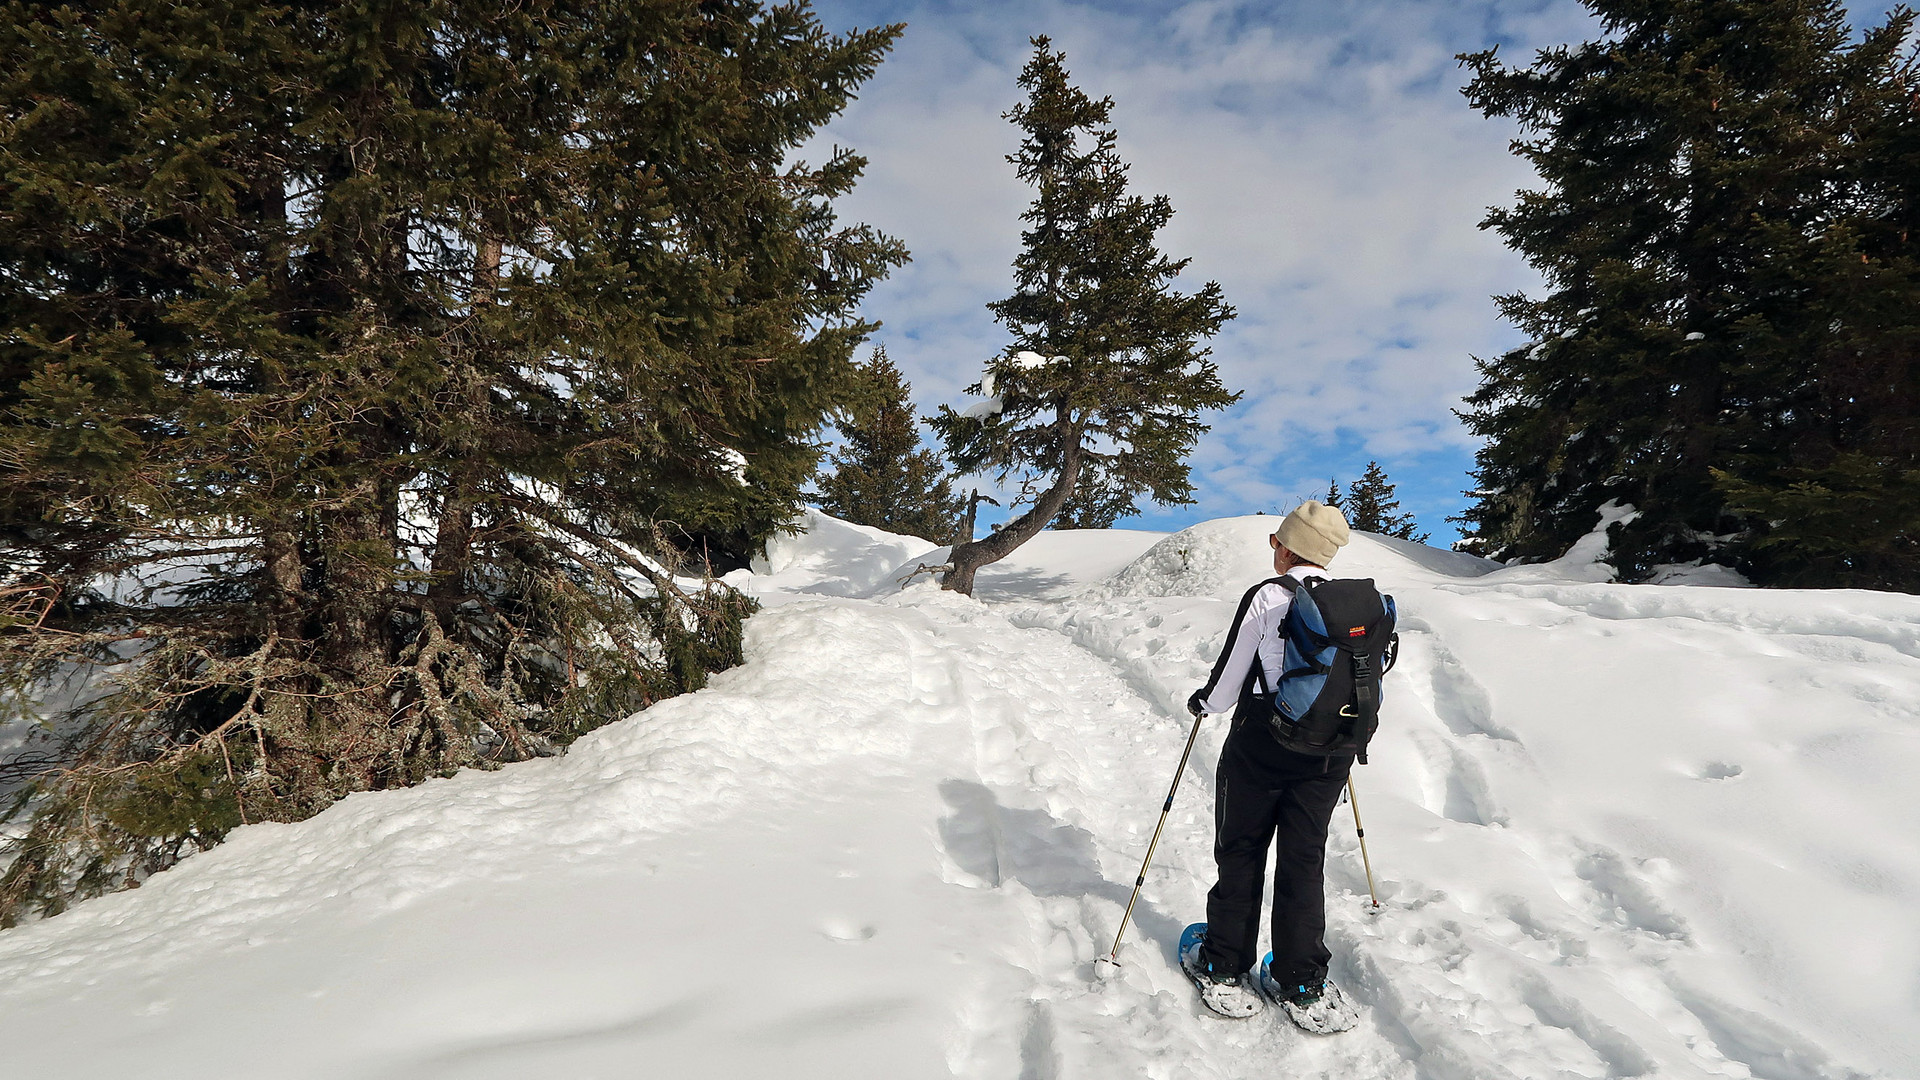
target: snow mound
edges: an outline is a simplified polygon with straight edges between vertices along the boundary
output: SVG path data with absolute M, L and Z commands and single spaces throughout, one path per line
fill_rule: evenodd
M 1559 558 L 1538 563 L 1511 564 L 1501 568 L 1492 579 L 1504 583 L 1541 583 L 1545 584 L 1602 583 L 1612 582 L 1617 576 L 1615 569 L 1605 561 L 1610 553 L 1610 528 L 1616 524 L 1629 524 L 1640 515 L 1632 505 L 1611 501 L 1599 507 L 1599 519 L 1591 531 L 1570 546 L 1566 553 Z
M 764 556 L 752 560 L 751 573 L 737 571 L 724 577 L 727 582 L 766 601 L 771 594 L 783 591 L 824 596 L 865 597 L 898 589 L 896 578 L 917 561 L 939 562 L 927 557 L 944 549 L 924 539 L 840 520 L 810 507 L 794 523 L 799 533 L 777 533 L 767 542 Z
M 1274 575 L 1271 549 L 1266 539 L 1281 519 L 1272 516 L 1258 515 L 1205 521 L 1165 538 L 1107 580 L 1106 591 L 1112 596 L 1198 596 L 1237 599 L 1252 584 Z M 1373 577 L 1384 582 L 1476 577 L 1497 569 L 1499 565 L 1473 556 L 1370 533 L 1355 533 L 1349 546 L 1341 550 L 1331 569 L 1340 576 Z
M 1169 534 L 1162 532 L 1111 529 L 1106 530 L 1045 529 L 1002 560 L 980 568 L 974 595 L 987 602 L 1048 598 L 1061 599 L 1101 588 L 1108 578 L 1141 556 L 1149 548 Z
M 1753 587 L 1751 582 L 1737 570 L 1731 567 L 1697 560 L 1689 563 L 1671 564 L 1661 564 L 1653 568 L 1653 573 L 1649 580 L 1650 584 L 1743 588 Z
M 1238 597 L 1252 583 L 1273 575 L 1271 551 L 1265 539 L 1279 520 L 1265 515 L 1207 521 L 1180 531 L 1159 542 L 1107 580 L 1108 589 L 1116 596 L 1197 596 Z
M 893 581 L 940 548 L 812 512 L 737 581 L 768 605 L 748 622 L 744 662 L 708 685 L 579 739 L 565 756 L 355 796 L 302 823 L 253 825 L 145 885 L 0 934 L 0 1052 L 11 1076 L 219 1078 L 707 1076 L 845 1077 L 1362 1077 L 1395 1080 L 1642 1077 L 1879 1080 L 1920 1077 L 1920 1007 L 1910 989 L 1920 964 L 1920 800 L 1920 597 L 1861 591 L 1622 585 L 1605 579 L 1603 530 L 1556 563 L 1506 567 L 1401 541 L 1358 535 L 1332 569 L 1378 580 L 1400 600 L 1402 646 L 1368 765 L 1355 777 L 1372 848 L 1362 857 L 1355 814 L 1336 812 L 1325 859 L 1332 973 L 1364 1014 L 1340 1039 L 1306 1039 L 1277 1017 L 1231 1026 L 1204 1015 L 1177 963 L 1176 941 L 1213 884 L 1213 769 L 1229 724 L 1202 724 L 1163 833 L 1160 800 L 1191 731 L 1181 703 L 1212 669 L 1240 591 L 1270 574 L 1266 516 L 1211 522 L 1176 534 L 1051 531 L 983 575 L 978 599 Z M 1160 837 L 1115 972 L 1095 978 L 1154 836 Z

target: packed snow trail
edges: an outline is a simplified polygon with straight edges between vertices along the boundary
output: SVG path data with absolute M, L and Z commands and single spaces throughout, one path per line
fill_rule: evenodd
M 1887 594 L 1639 587 L 1598 584 L 1592 543 L 1560 565 L 1494 570 L 1413 545 L 1364 537 L 1336 565 L 1343 575 L 1373 575 L 1400 598 L 1404 644 L 1370 766 L 1356 770 L 1387 910 L 1375 919 L 1336 902 L 1330 931 L 1338 976 L 1354 987 L 1425 1077 L 1747 1076 L 1791 1079 L 1917 1074 L 1915 891 L 1915 704 L 1920 681 L 1920 600 Z M 1265 569 L 1261 519 L 1212 522 L 1163 541 L 1092 597 L 1012 611 L 1016 623 L 1052 626 L 1129 669 L 1136 685 L 1166 687 L 1163 706 L 1200 681 L 1220 642 L 1191 628 L 1223 625 L 1239 592 Z M 1332 888 L 1363 893 L 1358 857 L 1329 863 Z M 1333 849 L 1350 854 L 1357 845 L 1336 819 Z
M 717 678 L 711 690 L 654 707 L 644 720 L 596 732 L 565 757 L 346 801 L 306 824 L 252 828 L 144 886 L 0 936 L 0 1035 L 21 1075 L 228 1075 L 420 1077 L 702 1075 L 1046 1076 L 1070 1063 L 1099 1075 L 1134 1075 L 1145 1057 L 1167 1059 L 1164 1076 L 1235 1076 L 1259 1067 L 1265 1038 L 1222 1048 L 1190 1012 L 1183 978 L 1143 962 L 1118 996 L 1090 983 L 1091 962 L 1126 896 L 1116 864 L 1141 825 L 1134 793 L 1162 782 L 1157 742 L 1180 734 L 1107 667 L 1054 632 L 1016 629 L 984 605 L 923 585 L 892 601 L 798 600 L 753 619 L 750 664 Z M 1377 1041 L 1312 1048 L 1333 1076 L 1405 1067 Z M 1146 902 L 1137 914 L 1146 941 L 1171 942 L 1182 914 Z M 1178 829 L 1204 849 L 1205 813 L 1187 809 Z M 1155 873 L 1191 898 L 1204 888 L 1186 869 Z
M 1211 881 L 1211 778 L 1224 723 L 1204 729 L 1113 980 L 1095 979 L 1187 731 L 1180 703 L 1205 676 L 1240 591 L 1264 574 L 1266 518 L 1214 521 L 1180 534 L 1048 533 L 981 578 L 980 602 L 898 582 L 929 546 L 817 517 L 740 581 L 768 605 L 749 625 L 749 662 L 691 694 L 584 738 L 566 757 L 352 798 L 307 823 L 253 827 L 137 889 L 0 935 L 0 1054 L 8 1075 L 367 1077 L 891 1076 L 1036 1077 L 1907 1077 L 1920 1075 L 1912 905 L 1920 897 L 1914 701 L 1920 700 L 1920 602 L 1899 595 L 1609 586 L 1596 580 L 1592 545 L 1560 565 L 1498 569 L 1447 552 L 1361 537 L 1337 570 L 1375 576 L 1400 599 L 1405 643 L 1372 764 L 1357 771 L 1385 911 L 1370 917 L 1348 810 L 1336 811 L 1328 874 L 1335 974 L 1367 1009 L 1361 1029 L 1315 1040 L 1273 1016 L 1234 1025 L 1202 1015 L 1172 953 Z

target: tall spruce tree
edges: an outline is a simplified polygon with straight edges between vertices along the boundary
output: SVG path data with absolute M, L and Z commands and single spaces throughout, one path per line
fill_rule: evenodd
M 1429 539 L 1428 533 L 1420 532 L 1414 514 L 1401 512 L 1395 487 L 1377 461 L 1370 461 L 1362 476 L 1350 485 L 1345 495 L 1329 503 L 1342 511 L 1352 529 L 1424 543 Z M 1330 499 L 1339 490 L 1330 486 Z
M 1015 264 L 1016 293 L 988 306 L 1014 339 L 971 392 L 988 395 L 987 406 L 958 413 L 944 405 L 931 423 L 945 441 L 949 459 L 960 472 L 996 471 L 1002 483 L 1015 481 L 1026 509 L 990 536 L 955 547 L 943 586 L 970 594 L 977 569 L 1005 557 L 1064 513 L 1077 527 L 1105 527 L 1133 511 L 1141 493 L 1168 505 L 1192 501 L 1186 456 L 1205 427 L 1197 418 L 1200 410 L 1225 408 L 1239 397 L 1224 388 L 1202 342 L 1234 315 L 1215 282 L 1188 296 L 1173 292 L 1172 282 L 1189 263 L 1161 254 L 1155 240 L 1174 212 L 1168 199 L 1127 194 L 1127 166 L 1117 153 L 1110 98 L 1095 100 L 1070 83 L 1064 55 L 1036 36 L 1034 54 L 1017 80 L 1029 97 L 1005 115 L 1024 133 L 1019 151 L 1009 157 L 1021 180 L 1036 188 Z
M 1844 104 L 1849 137 L 1833 150 L 1841 183 L 1814 257 L 1793 267 L 1790 286 L 1801 289 L 1817 332 L 1809 344 L 1807 371 L 1791 410 L 1778 419 L 1790 434 L 1781 453 L 1744 455 L 1714 474 L 1729 504 L 1749 522 L 1755 578 L 1787 584 L 1835 585 L 1920 591 L 1920 48 L 1912 12 L 1897 8 L 1887 23 L 1866 36 L 1852 58 L 1855 65 L 1877 75 Z
M 834 472 L 820 479 L 818 502 L 824 511 L 846 520 L 944 543 L 954 540 L 967 501 L 951 492 L 949 475 L 936 454 L 920 446 L 917 418 L 903 376 L 879 346 L 861 370 L 867 397 L 840 426 L 847 445 L 833 458 Z
M 1913 277 L 1885 249 L 1911 257 L 1908 235 L 1886 220 L 1912 214 L 1910 180 L 1893 180 L 1881 146 L 1912 125 L 1910 90 L 1901 89 L 1896 58 L 1907 14 L 1851 45 L 1841 5 L 1823 0 L 1684 0 L 1656 5 L 1588 0 L 1606 32 L 1603 40 L 1542 51 L 1528 68 L 1508 68 L 1490 51 L 1461 58 L 1476 73 L 1466 95 L 1485 114 L 1517 119 L 1525 134 L 1513 147 L 1535 167 L 1544 185 L 1486 219 L 1547 278 L 1546 297 L 1504 296 L 1499 307 L 1531 338 L 1527 345 L 1480 364 L 1482 382 L 1463 417 L 1488 443 L 1478 456 L 1476 501 L 1463 518 L 1481 554 L 1512 558 L 1552 557 L 1593 527 L 1599 506 L 1613 499 L 1637 505 L 1640 517 L 1616 529 L 1611 556 L 1628 579 L 1644 578 L 1657 564 L 1704 559 L 1732 563 L 1765 580 L 1788 577 L 1798 555 L 1763 550 L 1773 515 L 1807 468 L 1830 462 L 1878 407 L 1839 384 L 1884 385 L 1911 363 Z M 1913 467 L 1909 456 L 1873 456 L 1888 484 Z M 1841 354 L 1882 357 L 1876 361 L 1835 363 Z
M 30 705 L 54 682 L 86 689 L 53 723 L 63 747 L 0 811 L 25 828 L 0 888 L 0 924 L 138 879 L 245 822 L 301 819 L 346 794 L 553 751 L 577 735 L 737 662 L 744 597 L 673 573 L 696 538 L 737 544 L 787 518 L 818 459 L 812 433 L 853 389 L 852 351 L 869 330 L 853 307 L 903 251 L 867 228 L 837 226 L 830 206 L 863 166 L 845 151 L 814 167 L 787 160 L 868 77 L 898 28 L 830 36 L 804 5 L 768 7 L 752 0 L 616 4 L 356 2 L 282 6 L 232 0 L 207 5 L 11 4 L 0 20 L 0 391 L 0 677 L 7 702 Z

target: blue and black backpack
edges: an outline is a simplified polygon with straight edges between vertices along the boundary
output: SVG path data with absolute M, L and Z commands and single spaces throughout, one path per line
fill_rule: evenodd
M 1260 695 L 1271 702 L 1266 714 L 1276 740 L 1289 751 L 1324 756 L 1352 754 L 1365 765 L 1367 745 L 1377 728 L 1382 676 L 1397 660 L 1396 608 L 1393 599 L 1378 592 L 1371 579 L 1295 578 L 1283 575 L 1270 581 L 1287 589 L 1293 597 L 1286 620 L 1283 670 L 1275 689 L 1265 690 L 1263 665 L 1254 664 Z

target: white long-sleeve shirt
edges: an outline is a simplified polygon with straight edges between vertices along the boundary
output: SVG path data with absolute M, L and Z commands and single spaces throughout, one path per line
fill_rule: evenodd
M 1224 713 L 1235 707 L 1257 661 L 1263 666 L 1265 690 L 1272 691 L 1284 670 L 1285 622 L 1293 596 L 1284 586 L 1265 581 L 1245 593 L 1203 695 L 1202 711 L 1209 714 Z M 1289 570 L 1287 575 L 1303 582 L 1309 578 L 1331 578 L 1327 570 L 1318 566 L 1298 565 Z

